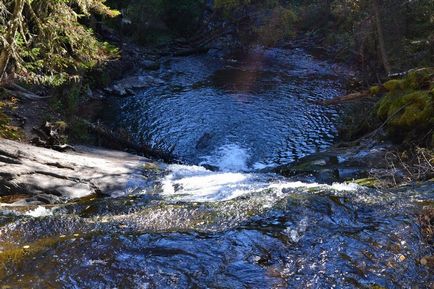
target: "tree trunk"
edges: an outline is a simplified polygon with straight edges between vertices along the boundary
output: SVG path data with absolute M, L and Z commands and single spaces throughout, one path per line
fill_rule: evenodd
M 7 32 L 4 39 L 6 42 L 4 47 L 0 54 L 0 83 L 1 83 L 7 71 L 8 65 L 15 49 L 15 41 L 16 35 L 20 26 L 20 21 L 22 21 L 22 12 L 25 4 L 25 0 L 15 0 L 15 5 L 13 13 L 9 22 L 6 29 Z
M 377 34 L 378 40 L 381 59 L 384 68 L 387 74 L 391 74 L 391 67 L 389 63 L 386 51 L 385 46 L 383 31 L 379 7 L 378 0 L 373 0 L 372 5 L 373 3 L 373 7 L 376 25 Z

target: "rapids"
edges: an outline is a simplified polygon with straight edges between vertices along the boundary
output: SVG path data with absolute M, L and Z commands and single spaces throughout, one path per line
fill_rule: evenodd
M 61 205 L 29 207 L 0 206 L 0 284 L 10 288 L 369 288 L 425 288 L 433 279 L 428 269 L 420 264 L 420 259 L 433 251 L 421 234 L 416 215 L 423 205 L 433 201 L 432 185 L 391 191 L 370 189 L 349 183 L 324 184 L 287 178 L 268 172 L 264 169 L 293 161 L 308 154 L 325 149 L 335 141 L 338 114 L 335 108 L 320 106 L 317 102 L 343 93 L 342 81 L 350 71 L 332 63 L 315 59 L 303 50 L 268 49 L 224 58 L 217 55 L 172 58 L 162 65 L 160 71 L 148 73 L 165 81 L 162 85 L 141 90 L 134 96 L 113 100 L 106 117 L 118 116 L 112 124 L 125 127 L 137 142 L 171 148 L 183 164 L 162 164 L 162 173 L 151 186 L 114 197 L 92 196 Z

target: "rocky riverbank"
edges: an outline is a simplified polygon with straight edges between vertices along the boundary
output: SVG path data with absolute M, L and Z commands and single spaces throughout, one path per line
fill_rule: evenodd
M 128 194 L 137 189 L 144 189 L 152 185 L 152 181 L 161 173 L 161 164 L 143 157 L 117 151 L 112 151 L 99 148 L 76 146 L 73 151 L 63 153 L 22 143 L 0 139 L 0 202 L 17 205 L 59 204 L 74 199 L 91 196 L 109 196 L 113 197 Z

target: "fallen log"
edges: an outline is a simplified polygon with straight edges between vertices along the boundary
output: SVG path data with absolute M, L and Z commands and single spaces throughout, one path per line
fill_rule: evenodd
M 14 83 L 9 83 L 7 84 L 2 87 L 5 92 L 20 99 L 33 100 L 38 100 L 47 99 L 51 97 L 52 96 L 41 96 L 34 93 Z
M 328 105 L 336 105 L 341 103 L 346 102 L 363 99 L 364 98 L 372 97 L 371 93 L 367 90 L 364 90 L 364 91 L 352 93 L 342 96 L 340 96 L 327 100 L 322 101 L 321 104 Z

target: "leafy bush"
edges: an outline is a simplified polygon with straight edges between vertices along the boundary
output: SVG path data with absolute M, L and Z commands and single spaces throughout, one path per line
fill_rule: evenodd
M 272 0 L 258 1 L 260 0 L 216 0 L 214 3 L 214 8 L 221 13 L 223 17 L 231 21 L 236 26 L 236 30 L 239 38 L 243 44 L 256 43 L 268 46 L 276 45 L 279 41 L 294 35 L 294 23 L 296 19 L 296 15 L 284 1 Z
M 78 0 L 68 1 L 46 0 L 4 0 L 0 6 L 0 31 L 3 31 L 0 37 L 0 80 L 6 78 L 6 74 L 15 71 L 19 77 L 31 82 L 58 86 L 68 80 L 79 77 L 85 71 L 108 59 L 117 55 L 117 50 L 108 44 L 97 40 L 92 30 L 81 24 L 81 20 L 94 14 L 98 14 L 107 17 L 114 17 L 118 15 L 119 11 L 111 10 L 103 4 L 103 0 L 92 0 L 86 1 Z

